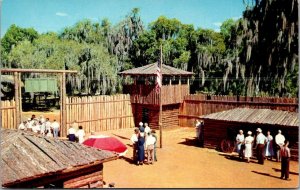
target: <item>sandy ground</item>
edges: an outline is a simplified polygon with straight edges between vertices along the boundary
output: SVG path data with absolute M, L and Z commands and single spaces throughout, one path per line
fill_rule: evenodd
M 247 163 L 236 160 L 236 156 L 223 154 L 211 149 L 202 148 L 195 146 L 193 139 L 195 134 L 194 129 L 190 128 L 174 128 L 163 130 L 163 145 L 162 149 L 158 148 L 157 153 L 158 161 L 151 165 L 138 166 L 131 163 L 132 151 L 129 139 L 132 133 L 133 129 L 124 129 L 116 131 L 108 131 L 101 133 L 117 137 L 128 146 L 128 151 L 125 157 L 104 164 L 104 180 L 107 184 L 113 182 L 116 188 L 180 188 L 184 187 L 193 188 L 297 188 L 299 181 L 298 163 L 292 160 L 290 164 L 290 175 L 291 181 L 288 181 L 280 179 L 280 163 L 273 161 L 265 161 L 265 165 L 258 165 L 254 159 L 251 163 Z

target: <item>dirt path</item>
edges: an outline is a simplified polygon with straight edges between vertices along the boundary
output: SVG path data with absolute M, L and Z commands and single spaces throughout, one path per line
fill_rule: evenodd
M 130 163 L 132 152 L 132 148 L 128 145 L 128 152 L 124 158 L 104 164 L 104 182 L 109 183 L 114 182 L 116 188 L 179 188 L 183 187 L 196 188 L 294 188 L 298 187 L 298 163 L 293 161 L 290 164 L 290 177 L 292 181 L 280 180 L 280 163 L 270 161 L 266 161 L 264 165 L 256 164 L 256 159 L 251 163 L 240 162 L 214 150 L 196 147 L 192 144 L 184 142 L 186 138 L 193 139 L 194 135 L 194 129 L 188 128 L 176 128 L 165 130 L 163 134 L 163 149 L 157 149 L 158 161 L 153 165 L 149 165 L 137 166 Z M 126 144 L 130 145 L 129 139 L 133 129 L 123 129 L 118 131 L 108 131 L 100 134 L 108 134 L 117 137 Z

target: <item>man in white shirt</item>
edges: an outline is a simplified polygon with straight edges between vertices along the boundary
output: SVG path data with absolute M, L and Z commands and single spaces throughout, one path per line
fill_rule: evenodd
M 85 133 L 82 126 L 79 126 L 79 129 L 76 133 L 76 137 L 78 137 L 78 141 L 79 143 L 83 143 L 84 139 Z
M 25 130 L 26 128 L 26 121 L 23 121 L 18 127 L 19 130 Z
M 257 155 L 258 163 L 263 165 L 264 163 L 264 150 L 265 144 L 267 140 L 267 139 L 260 128 L 259 128 L 256 130 L 258 134 L 256 138 L 256 145 Z
M 132 143 L 133 149 L 133 157 L 132 157 L 134 164 L 137 160 L 137 145 L 138 139 L 139 129 L 137 128 L 134 129 L 134 135 L 133 133 L 130 139 Z
M 75 142 L 75 136 L 76 132 L 74 128 L 72 127 L 74 126 L 70 126 L 69 130 L 68 128 L 67 136 L 69 140 L 70 141 Z
M 49 133 L 49 131 L 52 135 L 51 128 L 52 124 L 51 123 L 49 120 L 49 118 L 46 118 L 45 127 L 46 133 Z
M 153 137 L 153 136 L 150 132 L 149 134 L 148 132 L 146 141 L 145 145 L 146 143 L 147 153 L 147 163 L 153 164 L 154 160 L 154 145 L 156 141 L 155 137 Z M 150 159 L 151 157 L 151 161 L 150 163 Z
M 279 162 L 281 161 L 280 151 L 284 144 L 285 138 L 281 133 L 281 130 L 278 130 L 278 134 L 275 136 L 276 150 L 277 158 L 276 156 L 276 161 Z
M 51 126 L 51 127 L 53 130 L 54 138 L 57 138 L 58 136 L 58 134 L 60 126 L 58 122 L 54 119 L 54 121 Z

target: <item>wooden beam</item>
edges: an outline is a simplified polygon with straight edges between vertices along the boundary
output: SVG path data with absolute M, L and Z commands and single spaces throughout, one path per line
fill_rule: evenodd
M 19 88 L 18 73 L 16 72 L 14 72 L 14 88 L 15 92 L 14 92 L 15 94 L 14 99 L 15 97 L 16 113 L 15 124 L 14 128 L 17 129 L 17 128 L 20 123 L 20 106 L 19 108 L 20 104 L 19 93 Z
M 7 68 L 4 68 L 0 69 L 1 74 L 3 72 L 13 72 L 30 73 L 78 73 L 78 71 L 72 70 L 60 70 L 44 69 L 17 69 Z

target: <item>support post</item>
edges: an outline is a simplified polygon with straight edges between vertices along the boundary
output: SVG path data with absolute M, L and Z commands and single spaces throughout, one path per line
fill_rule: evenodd
M 67 134 L 67 126 L 66 122 L 67 124 L 66 117 L 66 73 L 63 73 L 62 76 L 62 97 L 61 95 L 62 99 L 62 109 L 61 109 L 63 113 L 62 116 L 62 120 L 61 124 L 62 122 L 61 129 L 61 136 L 65 137 Z
M 159 117 L 159 121 L 160 137 L 160 148 L 162 148 L 162 87 L 160 89 L 159 98 L 160 106 Z M 162 71 L 162 63 L 163 65 L 162 56 L 162 45 L 161 43 L 160 52 L 160 63 L 161 61 L 160 65 L 161 79 L 161 83 L 162 81 L 162 76 L 163 78 Z
M 15 119 L 16 117 L 15 122 L 15 129 L 17 129 L 19 124 L 20 124 L 20 109 L 19 105 L 20 107 L 19 91 L 19 85 L 18 76 L 18 72 L 14 72 L 14 81 L 15 85 L 14 83 L 15 98 L 14 96 L 15 100 L 15 110 L 16 112 Z
M 20 110 L 20 118 L 22 118 L 22 94 L 21 79 L 21 73 L 17 73 L 19 74 L 18 79 L 19 77 L 19 90 L 20 104 L 19 106 Z

